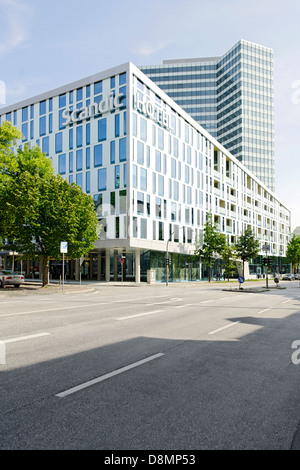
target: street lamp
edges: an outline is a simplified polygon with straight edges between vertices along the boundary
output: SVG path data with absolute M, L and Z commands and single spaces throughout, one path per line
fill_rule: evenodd
M 12 271 L 14 271 L 14 257 L 18 255 L 18 252 L 11 251 L 10 250 L 9 255 L 12 256 Z

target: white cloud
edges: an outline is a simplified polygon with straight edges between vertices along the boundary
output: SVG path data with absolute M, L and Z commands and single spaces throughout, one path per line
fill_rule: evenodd
M 4 55 L 19 47 L 21 45 L 25 43 L 29 36 L 29 31 L 31 22 L 30 20 L 32 11 L 32 7 L 25 3 L 15 0 L 0 0 L 0 4 L 2 23 L 0 38 L 0 55 Z

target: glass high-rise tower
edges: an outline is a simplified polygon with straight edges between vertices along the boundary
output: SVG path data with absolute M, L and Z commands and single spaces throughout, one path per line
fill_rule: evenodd
M 165 60 L 162 65 L 143 66 L 139 67 L 149 77 L 239 160 L 273 191 L 275 190 L 274 147 L 273 61 L 273 53 L 272 49 L 243 40 L 241 40 L 221 57 L 188 59 Z

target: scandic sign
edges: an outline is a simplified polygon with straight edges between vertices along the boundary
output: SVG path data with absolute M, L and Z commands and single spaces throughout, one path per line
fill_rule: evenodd
M 62 124 L 65 126 L 93 117 L 97 116 L 97 115 L 116 110 L 124 106 L 122 102 L 125 97 L 124 93 L 118 93 L 115 97 L 111 94 L 110 94 L 98 104 L 99 103 L 94 103 L 82 108 L 78 110 L 71 111 L 70 109 L 65 109 L 62 114 L 62 116 L 66 121 Z

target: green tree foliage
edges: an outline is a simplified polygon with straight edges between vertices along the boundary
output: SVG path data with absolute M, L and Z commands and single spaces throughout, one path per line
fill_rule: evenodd
M 225 276 L 229 281 L 229 277 L 233 275 L 235 273 L 236 269 L 235 258 L 235 254 L 234 247 L 226 243 L 225 247 L 224 248 L 221 253 L 221 256 L 224 263 L 224 272 Z
M 207 216 L 207 220 L 204 228 L 203 237 L 203 244 L 195 249 L 195 255 L 201 256 L 201 259 L 209 269 L 209 283 L 211 280 L 211 270 L 217 256 L 221 254 L 226 244 L 226 239 L 225 235 L 219 232 L 216 225 L 212 220 L 212 215 L 210 212 Z
M 26 147 L 23 151 L 19 150 L 16 155 L 8 151 L 12 144 L 13 140 L 9 142 L 9 138 L 13 139 L 18 137 L 11 126 L 5 123 L 1 126 L 0 139 L 0 174 L 2 178 L 0 182 L 0 237 L 10 240 L 10 248 L 21 253 L 27 258 L 40 258 L 43 263 L 43 286 L 48 283 L 50 258 L 60 259 L 60 241 L 68 241 L 68 255 L 72 258 L 79 258 L 86 254 L 92 249 L 97 238 L 97 218 L 92 197 L 82 192 L 81 188 L 75 184 L 71 185 L 59 175 L 55 177 L 51 161 L 37 147 L 33 149 Z M 3 125 L 5 132 L 1 132 Z
M 300 236 L 293 235 L 292 239 L 289 242 L 287 246 L 287 250 L 286 255 L 287 261 L 292 264 L 292 268 L 298 267 L 300 263 Z
M 243 278 L 244 276 L 244 266 L 246 261 L 250 261 L 253 258 L 257 256 L 260 250 L 260 246 L 259 242 L 255 237 L 251 229 L 246 229 L 244 233 L 239 237 L 234 247 L 238 258 L 242 259 L 243 263 Z

